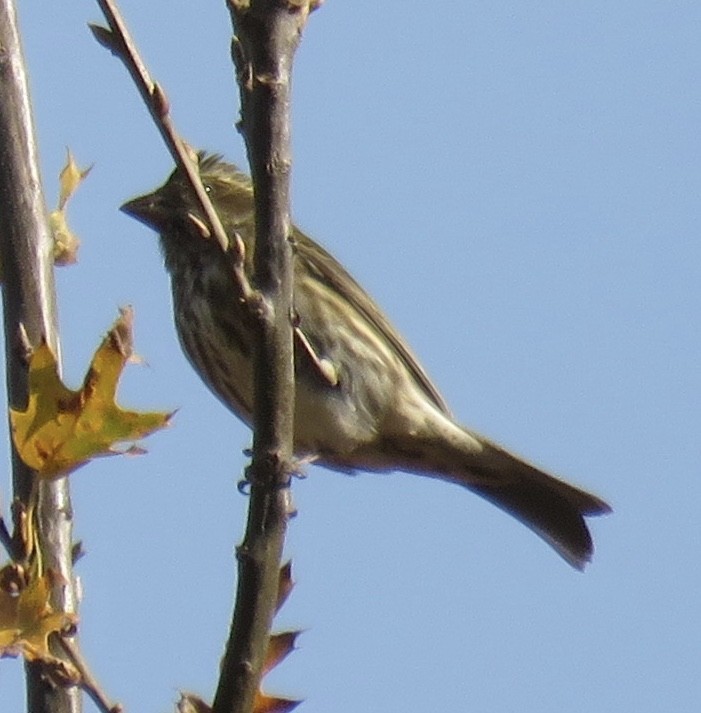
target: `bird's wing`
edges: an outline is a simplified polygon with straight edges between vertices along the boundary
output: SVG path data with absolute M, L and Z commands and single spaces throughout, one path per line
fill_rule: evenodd
M 448 406 L 409 347 L 377 305 L 366 292 L 333 256 L 295 227 L 293 233 L 293 242 L 297 260 L 303 260 L 313 272 L 333 290 L 345 295 L 358 314 L 380 334 L 385 337 L 396 351 L 404 364 L 415 380 L 431 401 L 446 415 L 451 415 Z

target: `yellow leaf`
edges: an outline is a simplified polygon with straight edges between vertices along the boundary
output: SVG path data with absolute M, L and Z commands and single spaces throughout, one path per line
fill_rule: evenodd
M 60 266 L 77 262 L 77 253 L 80 242 L 76 235 L 72 232 L 68 226 L 66 214 L 66 206 L 68 201 L 92 168 L 92 165 L 86 169 L 79 169 L 71 152 L 68 148 L 66 164 L 59 175 L 60 192 L 57 209 L 49 213 L 49 224 L 54 240 L 54 262 Z
M 18 597 L 14 597 L 4 592 L 0 592 L 0 656 L 15 656 L 19 654 L 19 650 L 13 647 L 18 639 L 21 632 L 17 625 L 17 603 Z
M 49 226 L 53 237 L 54 245 L 54 263 L 61 266 L 77 262 L 77 253 L 80 245 L 80 241 L 76 235 L 72 232 L 67 223 L 66 214 L 64 210 L 54 210 L 49 215 Z
M 60 193 L 58 204 L 58 210 L 63 210 L 66 204 L 81 183 L 93 168 L 90 166 L 86 169 L 80 169 L 77 165 L 70 149 L 67 149 L 67 157 L 66 164 L 59 175 Z
M 48 644 L 48 637 L 51 633 L 60 631 L 77 622 L 77 617 L 73 614 L 55 611 L 49 602 L 50 591 L 48 576 L 44 575 L 31 582 L 22 592 L 19 597 L 18 610 L 18 621 L 21 631 L 21 644 L 24 650 L 25 657 L 30 660 L 51 657 Z
M 77 622 L 76 615 L 54 610 L 49 601 L 50 591 L 48 576 L 44 575 L 33 580 L 17 596 L 0 589 L 0 656 L 15 656 L 21 654 L 28 660 L 54 660 L 49 649 L 48 638 L 51 633 L 60 631 Z
M 126 308 L 122 313 L 96 352 L 80 390 L 74 391 L 64 386 L 58 375 L 56 359 L 48 345 L 42 344 L 31 357 L 29 371 L 29 397 L 27 410 L 23 412 L 11 410 L 10 415 L 14 443 L 23 461 L 43 478 L 54 478 L 70 473 L 95 457 L 118 453 L 115 444 L 139 439 L 167 425 L 172 414 L 160 412 L 136 412 L 121 409 L 115 402 L 116 389 L 122 370 L 132 351 L 132 311 Z

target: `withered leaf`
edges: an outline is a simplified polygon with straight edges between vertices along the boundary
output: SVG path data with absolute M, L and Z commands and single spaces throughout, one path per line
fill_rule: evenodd
M 130 309 L 124 309 L 96 352 L 80 390 L 74 391 L 65 386 L 58 375 L 56 358 L 47 344 L 43 344 L 31 355 L 29 371 L 29 399 L 26 411 L 11 410 L 10 417 L 15 445 L 24 462 L 44 478 L 52 478 L 68 474 L 95 457 L 116 454 L 115 444 L 139 439 L 167 425 L 172 414 L 161 412 L 136 412 L 122 409 L 115 402 L 117 385 L 124 366 L 132 351 L 132 313 Z M 128 447 L 125 452 L 136 452 Z

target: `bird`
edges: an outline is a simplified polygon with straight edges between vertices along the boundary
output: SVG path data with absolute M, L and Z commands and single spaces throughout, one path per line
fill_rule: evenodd
M 593 542 L 585 517 L 610 513 L 611 507 L 601 498 L 552 475 L 477 432 L 460 424 L 404 339 L 365 290 L 330 253 L 293 224 L 289 237 L 293 253 L 295 381 L 294 450 L 297 456 L 338 471 L 403 471 L 454 483 L 482 497 L 530 528 L 576 569 L 582 570 L 593 555 Z M 207 222 L 185 174 L 177 167 L 161 187 L 122 204 L 121 210 L 158 233 L 166 270 L 170 273 L 175 327 L 184 353 L 207 387 L 238 417 L 251 426 L 254 406 L 253 381 L 254 334 L 249 315 L 233 280 L 230 259 L 215 240 L 205 238 Z M 244 249 L 246 275 L 253 280 L 252 256 L 255 250 L 253 187 L 250 178 L 217 154 L 198 153 L 200 178 L 230 241 L 240 240 Z

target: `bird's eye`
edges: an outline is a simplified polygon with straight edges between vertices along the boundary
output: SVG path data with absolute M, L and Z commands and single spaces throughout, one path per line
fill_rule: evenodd
M 210 185 L 205 183 L 203 186 L 206 193 L 209 194 L 211 193 L 212 189 Z

